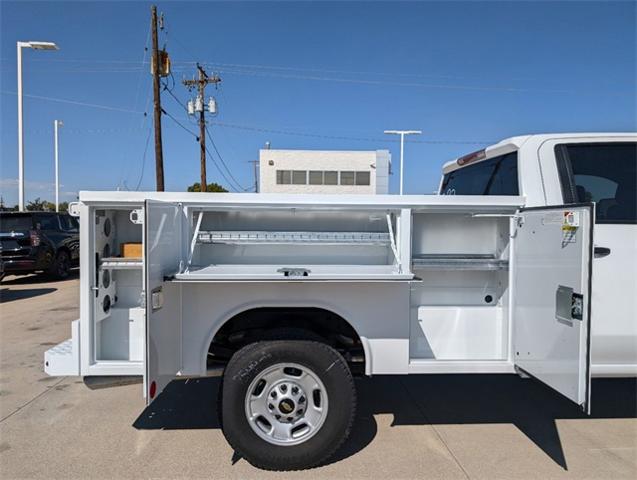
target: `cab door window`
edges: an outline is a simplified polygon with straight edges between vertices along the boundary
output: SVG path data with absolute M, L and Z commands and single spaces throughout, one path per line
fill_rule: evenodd
M 596 223 L 617 224 L 637 224 L 637 142 L 615 142 L 610 143 L 565 144 L 556 146 L 555 153 L 564 203 L 596 202 Z

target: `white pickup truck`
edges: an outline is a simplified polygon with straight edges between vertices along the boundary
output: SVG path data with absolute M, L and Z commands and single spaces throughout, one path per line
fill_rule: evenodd
M 115 192 L 83 192 L 72 210 L 81 218 L 80 319 L 72 323 L 72 338 L 45 352 L 45 371 L 51 375 L 112 376 L 143 375 L 143 392 L 150 406 L 173 379 L 223 374 L 219 408 L 225 437 L 236 451 L 253 464 L 266 469 L 300 469 L 323 463 L 349 435 L 357 405 L 353 374 L 522 373 L 542 381 L 589 412 L 591 374 L 620 376 L 637 374 L 635 311 L 635 180 L 637 134 L 537 136 L 515 138 L 447 164 L 440 191 L 456 196 L 360 196 Z M 130 243 L 142 244 L 141 256 L 133 257 L 126 253 Z M 595 165 L 603 162 L 605 168 L 596 175 Z
M 527 135 L 507 139 L 484 150 L 473 153 L 445 164 L 440 186 L 440 195 L 524 195 L 526 207 L 544 206 L 595 201 L 596 207 L 593 271 L 592 310 L 595 319 L 592 323 L 592 376 L 637 376 L 637 134 L 614 133 Z

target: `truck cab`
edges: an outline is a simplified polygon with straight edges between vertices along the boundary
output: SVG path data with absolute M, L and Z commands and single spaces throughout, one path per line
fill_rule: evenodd
M 525 207 L 535 207 L 590 202 L 595 202 L 594 253 L 592 283 L 592 310 L 595 319 L 592 323 L 592 375 L 597 376 L 637 376 L 637 301 L 635 295 L 637 286 L 637 133 L 585 133 L 529 135 L 509 138 L 487 148 L 455 159 L 444 165 L 439 191 L 439 195 L 523 195 L 526 200 Z

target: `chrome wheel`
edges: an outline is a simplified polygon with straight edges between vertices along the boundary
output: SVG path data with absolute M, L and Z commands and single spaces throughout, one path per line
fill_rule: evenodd
M 307 367 L 291 363 L 280 363 L 267 368 L 253 379 L 246 393 L 245 404 L 245 412 L 249 425 L 259 437 L 271 444 L 287 446 L 295 445 L 305 442 L 317 433 L 325 421 L 328 409 L 328 397 L 325 387 L 317 375 Z

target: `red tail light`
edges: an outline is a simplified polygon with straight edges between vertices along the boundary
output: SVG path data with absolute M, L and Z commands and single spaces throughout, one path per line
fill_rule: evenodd
M 458 158 L 457 163 L 460 167 L 476 161 L 482 160 L 486 158 L 486 151 L 483 149 L 466 155 L 462 157 Z
M 38 231 L 36 230 L 31 230 L 30 233 L 30 245 L 35 247 L 40 245 L 41 241 L 40 235 Z

